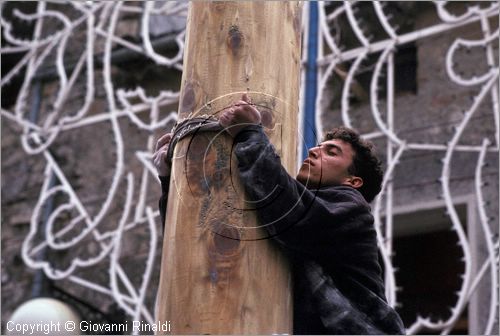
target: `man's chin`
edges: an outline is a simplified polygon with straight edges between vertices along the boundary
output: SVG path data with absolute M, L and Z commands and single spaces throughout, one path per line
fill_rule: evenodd
M 306 175 L 306 176 L 299 174 L 298 176 L 297 174 L 296 180 L 305 186 L 306 188 L 311 189 L 317 189 L 319 186 L 318 182 Z

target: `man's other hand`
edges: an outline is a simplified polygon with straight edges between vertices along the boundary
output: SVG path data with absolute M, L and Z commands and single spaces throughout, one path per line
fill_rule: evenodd
M 168 148 L 172 138 L 172 133 L 167 133 L 158 139 L 153 157 L 153 163 L 157 170 L 159 176 L 169 176 L 171 168 L 169 164 L 168 164 L 166 160 L 167 156 Z
M 225 109 L 219 119 L 220 124 L 233 138 L 244 128 L 250 125 L 255 124 L 261 124 L 261 115 L 260 113 L 251 102 L 249 96 L 246 94 L 242 94 L 242 99 L 234 103 L 229 107 Z

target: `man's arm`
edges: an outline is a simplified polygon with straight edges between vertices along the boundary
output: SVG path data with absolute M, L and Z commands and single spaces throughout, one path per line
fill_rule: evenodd
M 170 177 L 168 176 L 158 176 L 160 180 L 162 193 L 160 198 L 159 201 L 159 206 L 160 216 L 163 229 L 164 228 L 166 216 L 166 210 L 168 199 L 169 185 L 171 184 L 169 183 Z
M 169 185 L 171 168 L 166 159 L 167 159 L 168 148 L 172 137 L 172 133 L 167 133 L 158 139 L 152 159 L 153 163 L 157 170 L 161 185 L 162 194 L 159 200 L 159 208 L 162 226 L 163 228 L 165 224 L 167 202 L 168 200 Z

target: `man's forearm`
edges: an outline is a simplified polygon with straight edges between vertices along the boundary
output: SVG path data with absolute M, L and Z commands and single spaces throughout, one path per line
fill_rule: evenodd
M 299 222 L 305 215 L 309 209 L 314 199 L 314 194 L 288 174 L 282 165 L 280 158 L 261 127 L 254 126 L 242 131 L 235 139 L 235 153 L 238 160 L 238 164 L 240 179 L 253 206 L 258 212 L 261 223 L 272 236 L 279 234 Z
M 160 180 L 161 186 L 162 194 L 159 200 L 159 207 L 160 215 L 162 226 L 164 229 L 166 214 L 166 210 L 168 199 L 169 188 L 170 182 L 170 176 L 158 176 Z

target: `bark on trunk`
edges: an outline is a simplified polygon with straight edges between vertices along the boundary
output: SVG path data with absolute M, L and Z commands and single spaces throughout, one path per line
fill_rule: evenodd
M 244 201 L 244 193 L 237 176 L 235 159 L 231 157 L 232 139 L 224 133 L 199 133 L 179 142 L 175 149 L 164 236 L 157 311 L 157 320 L 170 322 L 172 334 L 267 334 L 292 332 L 292 306 L 290 273 L 285 259 L 258 225 L 254 211 L 244 211 L 250 208 Z M 263 123 L 289 174 L 295 175 L 301 35 L 301 3 L 280 1 L 212 2 L 190 2 L 187 27 L 186 44 L 179 111 L 180 118 L 204 115 L 219 115 L 222 109 L 241 97 L 243 92 L 247 92 L 263 114 Z

